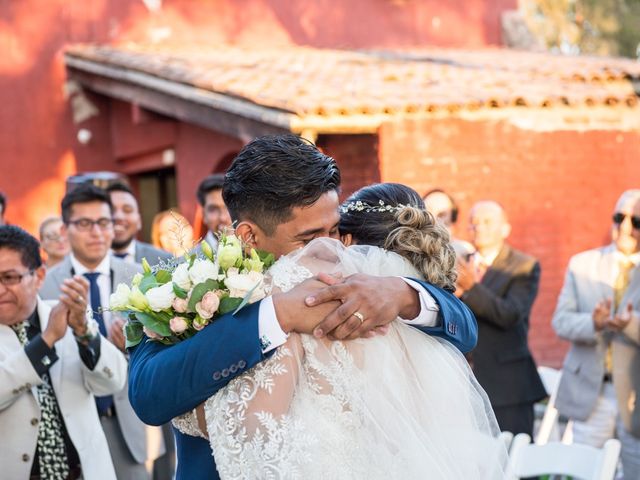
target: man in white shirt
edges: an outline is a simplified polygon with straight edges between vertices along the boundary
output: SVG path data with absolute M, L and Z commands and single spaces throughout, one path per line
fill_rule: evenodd
M 115 480 L 116 476 L 106 440 L 96 410 L 94 395 L 109 395 L 121 390 L 126 383 L 127 362 L 122 354 L 100 334 L 94 322 L 85 318 L 89 284 L 84 278 L 77 276 L 64 280 L 60 288 L 60 302 L 54 307 L 38 298 L 38 290 L 47 272 L 40 258 L 40 246 L 34 237 L 16 226 L 0 226 L 0 430 L 4 433 L 0 441 L 1 478 L 21 479 L 62 478 L 74 480 L 79 478 Z
M 640 478 L 640 422 L 636 399 L 639 388 L 640 329 L 638 315 L 640 307 L 640 189 L 625 191 L 617 202 L 612 215 L 611 244 L 580 253 L 571 258 L 552 322 L 557 335 L 572 343 L 565 360 L 556 400 L 556 407 L 560 413 L 572 419 L 574 442 L 600 447 L 617 433 L 622 443 L 621 457 L 626 480 Z
M 123 319 L 107 310 L 109 305 L 109 297 L 119 283 L 129 283 L 134 275 L 142 270 L 140 265 L 126 262 L 110 255 L 110 249 L 114 235 L 113 228 L 112 207 L 109 196 L 101 189 L 89 184 L 84 184 L 67 193 L 62 201 L 63 232 L 69 239 L 71 253 L 48 273 L 40 292 L 42 299 L 53 299 L 59 297 L 61 284 L 68 278 L 78 275 L 84 276 L 90 282 L 89 301 L 93 317 L 98 324 L 101 333 L 120 349 L 124 351 Z M 133 411 L 128 398 L 127 386 L 112 396 L 96 397 L 96 405 L 119 479 L 149 479 L 152 461 L 165 451 L 161 432 L 143 424 Z

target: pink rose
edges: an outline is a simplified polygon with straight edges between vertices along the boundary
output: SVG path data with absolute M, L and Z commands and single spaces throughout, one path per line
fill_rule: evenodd
M 214 315 L 218 308 L 220 303 L 220 299 L 216 293 L 212 291 L 208 291 L 202 298 L 200 302 L 196 303 L 195 309 L 198 314 L 204 319 L 210 319 Z
M 179 334 L 183 333 L 187 328 L 188 326 L 187 322 L 182 317 L 176 316 L 171 319 L 169 323 L 170 328 L 174 333 Z
M 163 337 L 152 330 L 147 328 L 145 325 L 143 328 L 143 333 L 144 331 L 145 335 L 151 339 L 162 339 Z
M 188 303 L 186 299 L 181 299 L 183 298 L 176 297 L 173 302 L 172 305 L 173 309 L 178 313 L 184 313 L 186 312 L 188 307 Z
M 191 325 L 198 331 L 202 330 L 208 323 L 208 321 L 197 316 L 196 317 Z

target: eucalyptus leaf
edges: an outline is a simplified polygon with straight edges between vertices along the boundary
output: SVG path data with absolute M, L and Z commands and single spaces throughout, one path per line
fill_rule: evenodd
M 231 297 L 225 297 L 221 299 L 220 304 L 218 311 L 222 315 L 231 312 L 239 308 L 243 301 L 243 298 Z
M 166 322 L 161 318 L 153 314 L 146 313 L 142 312 L 136 312 L 135 315 L 138 320 L 147 328 L 160 335 L 164 337 L 172 336 L 172 331 L 170 330 L 168 322 Z
M 139 344 L 143 337 L 143 325 L 139 321 L 135 320 L 133 321 L 128 321 L 125 325 L 124 333 L 125 333 L 126 342 L 125 347 L 130 348 L 135 346 Z
M 188 309 L 193 312 L 197 303 L 201 301 L 202 298 L 207 292 L 215 290 L 219 288 L 219 283 L 213 279 L 209 279 L 204 282 L 198 284 L 192 289 L 191 296 L 188 303 Z
M 149 289 L 160 286 L 159 285 L 153 273 L 149 272 L 150 273 L 145 273 L 140 283 L 139 288 L 142 293 L 146 293 Z
M 182 299 L 186 299 L 188 296 L 188 291 L 180 287 L 175 283 L 173 283 L 173 290 L 176 296 Z
M 256 252 L 264 265 L 264 268 L 267 269 L 272 266 L 275 262 L 275 258 L 273 254 L 265 251 L 263 250 L 256 249 Z
M 234 315 L 246 305 L 249 301 L 253 293 L 262 283 L 263 282 L 259 282 L 246 294 L 242 300 L 242 301 L 233 312 L 233 316 Z

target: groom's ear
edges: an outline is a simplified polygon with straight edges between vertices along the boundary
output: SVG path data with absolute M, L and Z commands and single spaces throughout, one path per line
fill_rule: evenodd
M 245 244 L 253 248 L 256 248 L 256 235 L 259 235 L 260 230 L 258 226 L 252 222 L 248 221 L 242 221 L 236 226 L 235 230 L 236 234 L 243 242 Z

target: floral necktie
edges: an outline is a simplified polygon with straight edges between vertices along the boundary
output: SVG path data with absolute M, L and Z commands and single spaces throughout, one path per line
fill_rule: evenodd
M 42 376 L 43 383 L 36 387 L 37 395 L 41 413 L 41 419 L 38 430 L 37 449 L 41 478 L 48 480 L 66 480 L 70 474 L 64 438 L 62 418 L 48 372 Z M 25 321 L 11 326 L 15 332 L 22 346 L 28 345 L 29 341 L 27 335 L 27 322 Z

